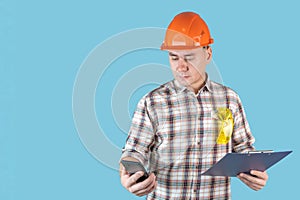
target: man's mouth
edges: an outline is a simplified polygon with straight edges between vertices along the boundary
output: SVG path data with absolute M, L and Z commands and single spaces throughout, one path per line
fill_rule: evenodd
M 186 74 L 179 74 L 179 77 L 185 79 L 189 78 L 190 76 Z

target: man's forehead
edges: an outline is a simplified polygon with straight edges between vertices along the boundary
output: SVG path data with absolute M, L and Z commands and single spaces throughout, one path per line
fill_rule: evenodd
M 198 49 L 181 50 L 169 50 L 169 54 L 172 55 L 184 56 L 188 56 L 198 54 L 201 50 L 201 48 L 196 48 Z

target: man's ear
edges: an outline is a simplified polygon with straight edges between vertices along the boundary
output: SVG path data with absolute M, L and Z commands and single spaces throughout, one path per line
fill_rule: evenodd
M 208 63 L 211 61 L 212 57 L 212 49 L 209 45 L 206 50 L 207 56 L 206 54 L 207 58 L 206 56 L 207 62 Z

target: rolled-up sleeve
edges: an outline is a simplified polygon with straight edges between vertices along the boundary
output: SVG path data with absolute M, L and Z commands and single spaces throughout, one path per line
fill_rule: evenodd
M 234 118 L 234 123 L 233 142 L 233 148 L 234 152 L 245 152 L 249 151 L 254 150 L 254 148 L 253 144 L 255 141 L 255 139 L 252 134 L 247 120 L 245 112 L 240 99 L 241 98 L 237 97 L 237 106 L 234 113 L 233 112 Z
M 147 162 L 149 158 L 150 148 L 154 141 L 154 135 L 155 135 L 153 125 L 154 124 L 152 119 L 150 115 L 150 111 L 149 106 L 146 100 L 146 96 L 139 101 L 139 102 L 135 111 L 132 121 L 131 127 L 129 131 L 125 146 L 122 151 L 122 153 L 121 160 L 125 157 L 130 157 L 134 158 L 138 160 L 145 166 L 148 164 Z

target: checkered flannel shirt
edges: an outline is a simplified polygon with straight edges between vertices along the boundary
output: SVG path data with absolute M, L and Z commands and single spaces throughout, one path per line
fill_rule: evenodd
M 199 199 L 203 200 L 208 199 L 231 199 L 230 182 L 230 177 L 212 176 L 206 176 L 200 175 L 223 157 L 226 153 L 233 152 L 245 152 L 253 149 L 254 138 L 251 133 L 242 104 L 238 95 L 231 89 L 208 79 L 205 84 L 199 91 L 197 95 L 174 80 L 160 86 L 143 97 L 139 102 L 133 117 L 131 126 L 122 155 L 121 159 L 125 157 L 132 157 L 138 159 L 146 168 L 155 173 L 158 184 L 156 189 L 147 195 L 147 200 L 158 199 Z M 234 127 L 231 139 L 227 144 L 217 144 L 216 141 L 218 134 L 218 119 L 214 119 L 214 114 L 219 107 L 225 107 L 230 109 L 232 113 L 234 121 Z

